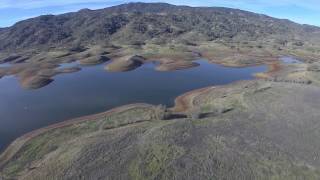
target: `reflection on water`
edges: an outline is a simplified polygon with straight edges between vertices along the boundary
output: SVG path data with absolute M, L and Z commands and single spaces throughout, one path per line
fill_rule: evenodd
M 76 67 L 80 67 L 80 65 L 78 61 L 74 61 L 69 63 L 64 63 L 60 64 L 58 68 L 57 69 L 72 68 Z
M 91 66 L 85 67 L 80 71 L 75 73 L 59 75 L 54 77 L 55 81 L 47 86 L 36 90 L 25 90 L 20 87 L 15 77 L 11 76 L 0 79 L 0 149 L 19 136 L 32 130 L 71 118 L 97 113 L 122 105 L 132 103 L 143 102 L 155 104 L 164 104 L 169 106 L 173 105 L 174 99 L 177 96 L 188 91 L 208 86 L 224 84 L 239 80 L 248 79 L 253 79 L 252 74 L 266 70 L 265 66 L 250 67 L 244 68 L 230 68 L 208 63 L 203 60 L 199 60 L 200 66 L 195 68 L 170 72 L 160 72 L 154 70 L 155 63 L 148 63 L 133 71 L 117 73 L 111 73 L 104 70 L 104 65 Z M 60 68 L 70 67 L 77 64 L 77 62 L 62 65 Z
M 281 57 L 280 59 L 282 63 L 287 64 L 300 64 L 303 62 L 293 57 L 287 56 L 284 57 Z
M 1 65 L 0 63 L 0 68 L 3 67 L 9 67 L 13 65 L 9 63 L 2 63 Z

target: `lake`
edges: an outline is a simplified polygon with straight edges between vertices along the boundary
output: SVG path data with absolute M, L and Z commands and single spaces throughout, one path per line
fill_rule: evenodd
M 298 58 L 287 56 L 282 56 L 284 57 L 280 57 L 280 61 L 285 64 L 301 64 L 302 62 L 303 61 L 296 59 Z
M 84 66 L 81 71 L 69 74 L 62 74 L 54 77 L 54 81 L 50 84 L 40 89 L 32 90 L 26 90 L 21 88 L 17 80 L 14 76 L 7 76 L 0 79 L 0 150 L 3 150 L 5 146 L 16 138 L 32 130 L 72 118 L 88 115 L 104 111 L 122 105 L 141 102 L 155 104 L 163 104 L 168 106 L 172 106 L 176 97 L 188 91 L 209 86 L 225 84 L 240 80 L 245 80 L 254 78 L 252 74 L 268 70 L 266 66 L 262 66 L 239 68 L 231 68 L 215 64 L 211 64 L 204 60 L 197 60 L 200 66 L 190 69 L 167 72 L 161 72 L 154 70 L 156 63 L 148 63 L 140 67 L 133 71 L 127 72 L 112 73 L 104 70 L 105 64 L 93 66 Z M 65 67 L 78 66 L 77 62 L 63 65 Z

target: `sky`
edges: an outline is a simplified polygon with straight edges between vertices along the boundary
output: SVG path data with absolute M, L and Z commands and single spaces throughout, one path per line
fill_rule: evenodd
M 207 6 L 211 7 L 214 6 L 235 8 L 260 13 L 279 18 L 288 19 L 303 24 L 308 24 L 320 26 L 320 0 L 139 0 L 139 2 L 166 2 L 172 4 L 178 5 L 201 6 Z M 122 0 L 0 0 L 0 27 L 7 27 L 12 25 L 18 21 L 41 15 L 54 14 L 61 14 L 61 13 L 77 11 L 84 8 L 94 9 L 98 9 L 130 2 L 136 2 L 138 1 Z

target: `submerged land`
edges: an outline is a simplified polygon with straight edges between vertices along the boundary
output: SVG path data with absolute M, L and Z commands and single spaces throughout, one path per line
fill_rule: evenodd
M 226 8 L 195 8 L 162 4 L 153 4 L 133 3 L 95 11 L 85 10 L 58 16 L 44 16 L 20 22 L 12 27 L 0 30 L 1 62 L 11 63 L 11 66 L 0 68 L 0 76 L 15 75 L 19 78 L 22 86 L 30 89 L 43 87 L 52 81 L 54 76 L 61 73 L 71 73 L 82 69 L 56 69 L 61 63 L 78 61 L 80 64 L 89 65 L 110 61 L 105 67 L 106 71 L 119 72 L 134 70 L 146 62 L 158 61 L 158 71 L 170 71 L 198 66 L 192 61 L 201 58 L 206 59 L 210 62 L 235 67 L 241 67 L 265 64 L 269 66 L 269 71 L 256 74 L 257 79 L 238 82 L 222 86 L 215 86 L 189 92 L 176 98 L 175 107 L 165 107 L 161 105 L 139 104 L 126 105 L 98 114 L 70 120 L 31 132 L 17 139 L 0 155 L 0 178 L 7 179 L 251 179 L 320 179 L 320 144 L 318 140 L 320 136 L 320 60 L 320 28 L 312 26 L 296 24 L 287 20 L 281 20 L 258 14 Z M 278 60 L 284 56 L 289 56 L 302 60 L 298 63 L 284 63 Z M 20 37 L 16 33 L 28 33 Z

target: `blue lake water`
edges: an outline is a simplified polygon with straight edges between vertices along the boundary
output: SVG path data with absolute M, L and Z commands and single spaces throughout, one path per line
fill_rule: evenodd
M 302 62 L 302 61 L 297 59 L 293 57 L 287 56 L 283 56 L 285 57 L 281 57 L 280 60 L 282 63 L 287 64 L 301 64 Z
M 164 104 L 168 106 L 172 106 L 176 97 L 188 91 L 209 86 L 225 84 L 240 80 L 245 80 L 253 78 L 252 74 L 268 70 L 266 66 L 261 66 L 241 68 L 232 68 L 214 64 L 211 64 L 204 60 L 199 60 L 200 66 L 190 69 L 167 72 L 161 72 L 154 70 L 155 63 L 148 63 L 133 71 L 126 72 L 112 73 L 108 72 L 103 69 L 105 65 L 88 66 L 82 67 L 81 71 L 75 73 L 58 75 L 54 77 L 54 81 L 49 85 L 37 90 L 26 90 L 21 88 L 16 78 L 12 76 L 8 76 L 0 79 L 0 151 L 13 140 L 25 133 L 51 124 L 63 121 L 68 119 L 101 112 L 125 104 L 141 102 L 155 104 Z M 67 67 L 78 66 L 76 62 L 72 64 L 65 64 L 61 67 Z
M 1 65 L 0 63 L 0 67 L 9 67 L 13 64 L 7 63 L 2 63 Z

